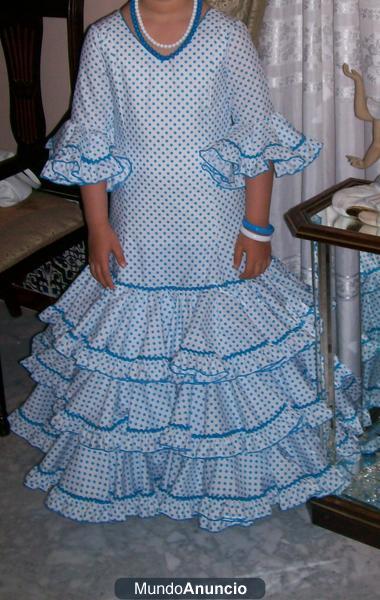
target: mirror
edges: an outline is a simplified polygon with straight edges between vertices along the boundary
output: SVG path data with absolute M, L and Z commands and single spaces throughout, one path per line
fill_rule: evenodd
M 359 467 L 353 477 L 351 484 L 340 496 L 380 509 L 380 278 L 380 253 L 362 251 L 331 245 L 329 249 L 330 263 L 327 267 L 331 288 L 332 323 L 331 340 L 333 348 L 340 361 L 346 364 L 359 379 L 361 386 L 361 406 L 369 411 L 372 422 L 365 430 Z M 354 236 L 359 233 L 373 236 L 376 244 L 380 235 L 380 227 L 364 224 L 354 216 L 341 216 L 330 204 L 308 216 L 310 223 L 349 232 Z M 316 257 L 318 242 L 311 242 L 314 246 L 314 278 L 319 276 L 319 268 Z

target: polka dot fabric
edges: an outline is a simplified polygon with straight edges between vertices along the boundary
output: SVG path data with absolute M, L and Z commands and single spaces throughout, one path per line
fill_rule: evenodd
M 336 362 L 338 465 L 330 464 L 320 438 L 321 428 L 332 416 L 317 390 L 313 300 L 311 292 L 275 257 L 266 272 L 254 279 L 242 280 L 232 265 L 234 246 L 244 212 L 244 177 L 264 172 L 272 160 L 278 176 L 302 169 L 318 155 L 320 144 L 301 135 L 280 115 L 273 112 L 266 83 L 246 26 L 240 21 L 214 8 L 201 17 L 189 42 L 171 56 L 156 56 L 133 35 L 119 10 L 91 26 L 85 39 L 71 117 L 49 143 L 50 157 L 42 174 L 56 182 L 81 185 L 105 180 L 110 194 L 110 221 L 121 242 L 128 264 L 122 269 L 111 256 L 110 265 L 116 290 L 103 289 L 86 267 L 56 303 L 38 314 L 47 327 L 33 338 L 31 355 L 21 361 L 37 383 L 25 403 L 10 415 L 11 429 L 44 452 L 43 460 L 26 474 L 25 485 L 47 491 L 46 506 L 72 519 L 87 522 L 124 521 L 130 514 L 146 517 L 163 514 L 174 519 L 198 518 L 199 526 L 214 533 L 232 525 L 250 526 L 256 519 L 270 515 L 274 503 L 286 511 L 312 497 L 333 493 L 347 486 L 359 453 L 359 438 L 370 415 L 361 409 L 359 384 L 344 365 Z

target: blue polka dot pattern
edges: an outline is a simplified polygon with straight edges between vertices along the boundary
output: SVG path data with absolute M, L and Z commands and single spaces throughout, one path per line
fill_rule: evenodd
M 128 264 L 122 269 L 111 256 L 110 265 L 116 290 L 105 289 L 92 277 L 87 266 L 56 303 L 38 315 L 49 326 L 33 338 L 31 355 L 21 361 L 38 384 L 23 405 L 9 416 L 12 429 L 46 454 L 26 475 L 25 485 L 47 491 L 46 506 L 72 519 L 89 522 L 123 521 L 130 515 L 151 516 L 163 514 L 178 520 L 198 516 L 200 527 L 215 532 L 233 525 L 251 525 L 255 519 L 269 515 L 275 503 L 286 511 L 313 496 L 322 496 L 343 489 L 350 480 L 348 465 L 356 462 L 362 425 L 370 416 L 360 409 L 360 386 L 345 366 L 336 361 L 338 466 L 328 463 L 320 436 L 320 426 L 331 418 L 331 411 L 317 392 L 313 293 L 275 257 L 266 272 L 255 279 L 239 280 L 244 261 L 238 270 L 232 268 L 234 244 L 244 212 L 244 178 L 267 170 L 268 160 L 274 161 L 277 175 L 297 172 L 317 156 L 321 145 L 299 134 L 282 116 L 273 112 L 266 83 L 246 26 L 239 20 L 211 8 L 200 20 L 191 41 L 169 59 L 153 55 L 134 35 L 118 10 L 91 26 L 85 39 L 71 117 L 49 143 L 50 157 L 44 169 L 44 176 L 60 183 L 85 184 L 105 180 L 110 194 L 110 221 L 121 242 Z
M 380 407 L 380 287 L 380 256 L 367 252 L 360 252 L 360 285 L 361 319 L 362 337 L 361 354 L 363 402 L 363 407 L 370 408 Z M 362 438 L 361 451 L 366 454 L 372 454 L 380 449 L 380 435 L 369 435 L 366 440 Z

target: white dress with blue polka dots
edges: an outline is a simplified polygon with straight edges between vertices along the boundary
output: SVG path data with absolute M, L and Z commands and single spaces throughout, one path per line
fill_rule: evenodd
M 285 510 L 305 502 L 308 498 L 338 492 L 348 485 L 350 476 L 343 462 L 355 462 L 367 413 L 359 412 L 359 385 L 345 366 L 336 363 L 336 374 L 338 465 L 329 463 L 319 429 L 333 414 L 317 391 L 313 301 L 311 291 L 277 259 L 257 279 L 238 279 L 245 266 L 233 267 L 233 250 L 245 209 L 245 179 L 267 171 L 272 160 L 277 176 L 297 173 L 315 159 L 322 145 L 296 131 L 285 118 L 273 110 L 263 72 L 245 23 L 213 7 L 201 18 L 199 9 L 189 38 L 171 55 L 161 55 L 134 34 L 118 10 L 91 26 L 85 39 L 71 116 L 49 143 L 50 155 L 42 176 L 62 184 L 87 184 L 106 180 L 110 198 L 110 222 L 120 240 L 128 265 L 123 268 L 110 256 L 110 266 L 116 290 L 104 289 L 86 267 L 58 301 L 38 315 L 49 326 L 33 338 L 32 354 L 21 361 L 38 383 L 26 401 L 9 416 L 12 430 L 43 451 L 43 459 L 26 474 L 25 485 L 47 491 L 46 506 L 72 519 L 90 522 L 123 521 L 130 515 L 146 517 L 162 514 L 177 519 L 198 518 L 199 527 L 215 532 L 233 525 L 251 525 L 256 519 L 270 515 L 272 504 Z

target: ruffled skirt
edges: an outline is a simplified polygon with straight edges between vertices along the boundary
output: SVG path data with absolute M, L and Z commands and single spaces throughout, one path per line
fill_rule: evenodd
M 21 361 L 37 384 L 27 400 L 9 416 L 11 430 L 45 453 L 41 461 L 26 474 L 24 485 L 46 491 L 45 505 L 71 519 L 88 522 L 124 521 L 130 515 L 149 517 L 161 514 L 177 519 L 199 518 L 199 526 L 214 533 L 232 525 L 250 526 L 256 519 L 270 515 L 273 504 L 285 511 L 315 497 L 341 492 L 348 485 L 360 455 L 360 436 L 370 421 L 369 412 L 360 408 L 360 386 L 351 372 L 336 360 L 337 464 L 329 462 L 320 426 L 333 416 L 318 391 L 312 293 L 274 257 L 268 270 L 256 279 L 234 281 L 198 289 L 142 288 L 117 284 L 115 291 L 103 289 L 91 275 L 87 266 L 55 304 L 40 312 L 39 319 L 49 325 L 33 338 L 31 355 Z

